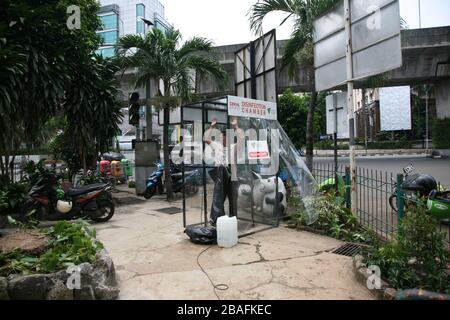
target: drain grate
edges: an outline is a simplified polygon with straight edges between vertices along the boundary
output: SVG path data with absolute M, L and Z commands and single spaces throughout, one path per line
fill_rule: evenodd
M 350 243 L 348 243 L 332 251 L 331 253 L 338 255 L 349 257 L 353 257 L 359 254 L 361 251 L 363 247 L 362 245 L 358 244 Z
M 165 214 L 172 215 L 184 212 L 181 209 L 177 207 L 166 207 L 168 208 L 164 208 L 156 210 L 155 211 Z

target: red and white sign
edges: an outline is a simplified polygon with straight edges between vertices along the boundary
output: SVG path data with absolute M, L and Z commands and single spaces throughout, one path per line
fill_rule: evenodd
M 253 118 L 257 118 L 277 121 L 277 104 L 272 102 L 255 100 L 241 97 L 232 96 L 228 96 L 228 115 L 231 116 L 244 117 Z
M 270 159 L 270 155 L 267 140 L 262 140 L 264 141 L 248 141 L 247 145 L 248 157 L 249 160 L 257 160 Z

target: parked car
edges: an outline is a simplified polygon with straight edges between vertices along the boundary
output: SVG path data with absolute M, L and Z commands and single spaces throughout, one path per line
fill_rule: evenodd
M 102 156 L 104 160 L 112 162 L 113 161 L 120 161 L 127 158 L 122 154 L 120 153 L 106 153 Z

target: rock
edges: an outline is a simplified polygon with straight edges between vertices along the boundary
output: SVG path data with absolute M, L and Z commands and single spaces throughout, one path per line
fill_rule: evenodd
M 0 300 L 9 300 L 8 287 L 8 282 L 6 278 L 2 277 L 0 277 Z
M 95 283 L 103 284 L 107 286 L 117 286 L 116 274 L 114 264 L 111 258 L 106 254 L 108 253 L 104 250 L 97 255 L 97 259 L 94 265 L 94 270 L 93 277 Z
M 9 283 L 8 289 L 10 298 L 13 300 L 42 300 L 46 298 L 46 294 L 52 283 L 48 275 L 28 275 L 30 276 L 17 277 L 13 278 Z
M 46 299 L 47 300 L 73 300 L 74 295 L 73 290 L 68 289 L 65 283 L 61 282 L 62 281 L 57 281 L 50 290 L 47 294 Z
M 44 252 L 48 246 L 49 240 L 47 236 L 37 233 L 21 231 L 6 235 L 0 238 L 0 253 L 6 254 L 13 251 L 18 249 L 26 253 L 33 255 L 38 255 Z
M 95 294 L 93 289 L 92 286 L 88 285 L 88 286 L 81 287 L 83 288 L 79 290 L 74 289 L 74 300 L 95 300 Z
M 391 288 L 388 288 L 384 290 L 384 299 L 387 300 L 396 300 L 397 298 L 397 291 L 395 289 Z
M 117 287 L 115 287 L 99 286 L 94 288 L 96 298 L 99 300 L 115 300 L 118 298 L 120 291 Z

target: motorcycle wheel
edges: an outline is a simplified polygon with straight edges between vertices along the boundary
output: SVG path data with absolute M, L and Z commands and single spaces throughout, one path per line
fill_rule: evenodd
M 154 188 L 148 189 L 146 190 L 144 194 L 144 198 L 148 200 L 152 198 L 156 193 L 157 192 L 157 188 L 155 186 Z
M 199 189 L 199 187 L 197 185 L 189 184 L 185 186 L 185 192 L 187 196 L 192 196 L 198 193 Z
M 97 210 L 95 215 L 90 215 L 90 219 L 96 222 L 103 223 L 108 221 L 113 217 L 115 210 L 115 206 L 111 200 L 102 200 L 98 201 L 99 209 Z
M 396 213 L 398 213 L 397 204 L 397 197 L 396 195 L 392 195 L 389 199 L 389 203 L 392 210 Z

